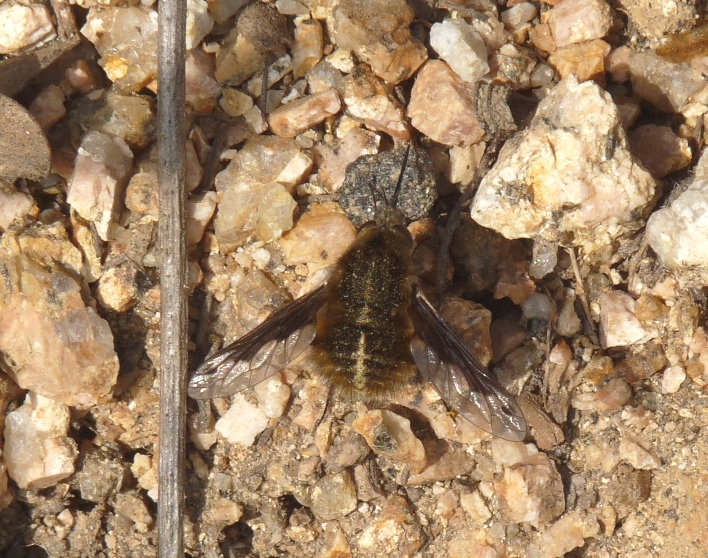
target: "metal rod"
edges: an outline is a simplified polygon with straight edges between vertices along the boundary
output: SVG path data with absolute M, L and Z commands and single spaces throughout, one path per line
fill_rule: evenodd
M 161 249 L 161 340 L 159 461 L 158 470 L 158 550 L 160 558 L 182 558 L 184 554 L 184 540 L 183 536 L 186 397 L 187 337 L 188 318 L 187 313 L 185 211 L 185 66 L 186 0 L 164 0 L 158 3 L 158 126 L 159 238 Z

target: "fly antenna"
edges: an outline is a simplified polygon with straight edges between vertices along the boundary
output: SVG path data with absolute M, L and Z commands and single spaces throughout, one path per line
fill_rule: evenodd
M 389 207 L 396 208 L 399 195 L 402 185 L 404 175 L 406 168 L 410 150 L 410 143 L 408 143 L 403 159 L 401 169 L 395 189 L 392 198 L 391 203 Z

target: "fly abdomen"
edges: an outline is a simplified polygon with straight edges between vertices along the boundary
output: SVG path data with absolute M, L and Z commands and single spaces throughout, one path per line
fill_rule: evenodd
M 356 242 L 341 259 L 330 282 L 328 300 L 318 315 L 316 336 L 313 355 L 320 371 L 328 381 L 345 393 L 368 400 L 379 400 L 387 393 L 410 384 L 416 377 L 416 368 L 411 355 L 410 342 L 414 331 L 409 315 L 412 291 L 411 250 L 407 232 L 379 226 L 371 226 L 362 229 Z

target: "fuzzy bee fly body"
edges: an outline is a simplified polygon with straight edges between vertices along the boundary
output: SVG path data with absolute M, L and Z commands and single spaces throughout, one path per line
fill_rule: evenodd
M 371 223 L 361 229 L 354 244 L 342 257 L 328 283 L 327 301 L 317 315 L 317 332 L 313 344 L 314 360 L 327 375 L 329 382 L 346 394 L 367 400 L 377 400 L 391 392 L 415 382 L 417 374 L 410 347 L 414 329 L 410 314 L 413 291 L 411 254 L 412 238 L 403 226 L 390 227 L 384 224 Z
M 374 220 L 362 226 L 354 243 L 340 259 L 327 283 L 276 312 L 251 332 L 210 357 L 196 370 L 189 384 L 189 395 L 199 400 L 237 393 L 256 384 L 282 369 L 311 346 L 316 370 L 326 381 L 351 398 L 379 402 L 412 383 L 429 381 L 452 410 L 482 429 L 504 439 L 520 441 L 526 436 L 526 422 L 515 401 L 466 346 L 417 287 L 412 262 L 413 239 L 405 226 L 405 218 L 396 206 L 408 154 L 406 150 L 400 175 L 392 198 Z

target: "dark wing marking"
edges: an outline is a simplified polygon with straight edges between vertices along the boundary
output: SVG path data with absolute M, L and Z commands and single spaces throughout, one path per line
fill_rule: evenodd
M 234 394 L 255 385 L 281 370 L 306 350 L 315 337 L 316 329 L 314 322 L 316 314 L 326 299 L 327 293 L 325 284 L 306 295 L 292 302 L 274 313 L 252 331 L 206 359 L 193 375 L 189 382 L 188 391 L 189 396 L 196 399 L 207 399 Z
M 527 426 L 522 412 L 514 399 L 479 361 L 420 291 L 416 291 L 412 307 L 420 320 L 423 339 L 415 338 L 411 343 L 412 355 L 424 379 L 434 387 L 449 408 L 459 413 L 476 426 L 500 438 L 512 441 L 521 441 L 526 437 Z

